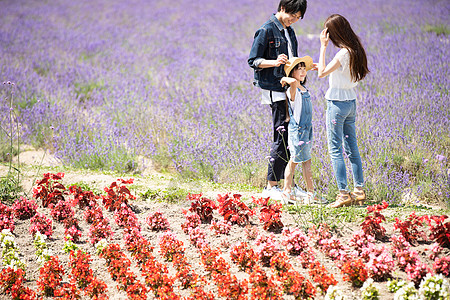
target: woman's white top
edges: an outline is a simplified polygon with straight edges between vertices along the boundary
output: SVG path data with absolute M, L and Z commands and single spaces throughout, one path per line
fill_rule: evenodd
M 341 101 L 352 100 L 356 99 L 356 94 L 353 88 L 357 86 L 357 82 L 353 82 L 351 78 L 349 66 L 350 55 L 347 49 L 343 48 L 334 56 L 333 60 L 338 60 L 341 66 L 329 75 L 329 87 L 324 97 L 328 100 L 334 100 Z
M 290 105 L 293 111 L 293 117 L 297 124 L 300 122 L 301 115 L 302 109 L 302 94 L 307 92 L 307 90 L 301 92 L 300 88 L 296 88 L 295 98 L 292 102 L 290 90 L 291 92 L 291 88 L 289 87 L 286 92 L 287 97 L 289 100 Z

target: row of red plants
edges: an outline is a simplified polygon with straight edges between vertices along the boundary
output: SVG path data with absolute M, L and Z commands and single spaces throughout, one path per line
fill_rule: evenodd
M 34 189 L 34 197 L 41 201 L 41 205 L 49 209 L 53 220 L 64 223 L 66 240 L 78 241 L 81 233 L 73 208 L 84 209 L 84 220 L 91 224 L 89 235 L 92 244 L 111 237 L 113 233 L 98 201 L 101 199 L 105 208 L 113 212 L 116 224 L 123 229 L 127 249 L 138 265 L 146 285 L 141 284 L 130 270 L 131 263 L 118 245 L 110 244 L 101 250 L 100 255 L 106 262 L 112 278 L 118 282 L 117 289 L 126 291 L 130 299 L 146 299 L 147 287 L 158 297 L 164 299 L 176 299 L 181 298 L 172 291 L 175 280 L 181 282 L 183 288 L 191 289 L 191 298 L 210 299 L 211 295 L 202 289 L 200 283 L 206 283 L 205 279 L 196 274 L 184 255 L 183 245 L 170 231 L 166 231 L 162 236 L 159 243 L 161 254 L 168 262 L 172 262 L 177 272 L 176 277 L 169 277 L 166 264 L 159 263 L 152 253 L 153 248 L 141 233 L 141 226 L 129 203 L 135 198 L 126 186 L 134 181 L 120 179 L 105 188 L 106 195 L 97 196 L 74 185 L 67 190 L 61 182 L 64 173 L 53 174 L 47 173 Z M 432 255 L 434 260 L 433 271 L 449 276 L 450 257 L 439 257 L 441 247 L 450 247 L 450 222 L 446 222 L 447 216 L 418 216 L 413 213 L 403 222 L 397 218 L 394 227 L 401 234 L 391 238 L 395 262 L 386 247 L 374 244 L 374 239 L 385 239 L 386 231 L 382 224 L 386 220 L 381 212 L 388 207 L 387 203 L 367 207 L 367 215 L 361 226 L 362 231 L 355 234 L 349 244 L 350 248 L 331 236 L 329 228 L 324 224 L 318 228 L 312 227 L 306 236 L 297 229 L 285 228 L 281 220 L 281 205 L 266 198 L 252 199 L 260 208 L 260 221 L 266 231 L 282 232 L 283 244 L 290 255 L 299 255 L 303 267 L 307 269 L 312 280 L 321 293 L 325 293 L 328 287 L 337 283 L 334 278 L 315 257 L 313 250 L 308 244 L 312 241 L 327 256 L 336 261 L 345 278 L 355 286 L 360 286 L 369 277 L 381 281 L 390 277 L 395 264 L 402 270 L 406 271 L 410 280 L 418 285 L 423 277 L 432 271 L 410 247 L 422 240 L 436 241 Z M 278 298 L 277 283 L 281 284 L 285 293 L 294 295 L 296 299 L 311 297 L 316 293 L 315 287 L 289 264 L 285 252 L 281 252 L 272 235 L 259 234 L 256 238 L 256 252 L 245 242 L 234 246 L 231 252 L 232 261 L 249 274 L 249 280 L 240 281 L 229 272 L 230 267 L 220 255 L 220 249 L 210 247 L 205 239 L 206 234 L 198 227 L 202 223 L 208 223 L 217 234 L 227 234 L 233 223 L 242 226 L 248 225 L 255 212 L 242 202 L 239 195 L 218 195 L 218 204 L 200 194 L 190 195 L 186 199 L 192 203 L 188 211 L 184 211 L 187 220 L 182 226 L 183 231 L 188 234 L 193 245 L 200 249 L 202 264 L 217 287 L 219 295 L 231 299 L 246 299 L 251 284 L 250 299 Z M 77 286 L 91 297 L 104 300 L 106 287 L 103 282 L 93 277 L 89 264 L 90 257 L 81 252 L 71 253 L 72 282 L 60 285 L 64 272 L 57 257 L 52 257 L 40 270 L 40 276 L 37 282 L 39 292 L 43 295 L 71 299 L 78 295 Z M 14 230 L 14 218 L 23 219 L 31 218 L 30 232 L 33 236 L 38 231 L 51 237 L 52 222 L 42 214 L 37 213 L 37 204 L 32 200 L 21 198 L 11 207 L 0 204 L 0 229 Z M 19 271 L 4 269 L 0 275 L 5 279 L 1 289 L 16 299 L 34 299 L 36 293 L 23 286 L 23 274 Z M 146 222 L 150 230 L 170 230 L 170 225 L 160 211 L 147 216 Z M 213 218 L 213 212 L 217 209 L 224 219 L 220 221 Z M 268 274 L 260 266 L 270 266 L 275 275 Z M 429 235 L 424 235 L 424 225 L 428 225 Z M 353 259 L 355 252 L 361 259 Z M 247 226 L 247 237 L 251 234 Z M 15 278 L 14 285 L 11 278 Z

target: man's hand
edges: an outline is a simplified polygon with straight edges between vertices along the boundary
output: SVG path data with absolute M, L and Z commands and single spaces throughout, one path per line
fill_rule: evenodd
M 288 62 L 288 58 L 286 54 L 280 54 L 277 58 L 277 60 L 275 62 L 275 67 L 279 67 L 280 65 L 285 64 Z

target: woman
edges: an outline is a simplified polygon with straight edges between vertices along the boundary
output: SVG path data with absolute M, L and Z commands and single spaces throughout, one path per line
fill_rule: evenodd
M 358 82 L 364 78 L 369 72 L 367 65 L 367 59 L 365 51 L 358 37 L 352 29 L 348 21 L 341 15 L 333 14 L 325 21 L 324 28 L 320 35 L 321 46 L 318 67 L 318 76 L 322 78 L 329 75 L 329 87 L 325 96 L 327 100 L 327 115 L 326 119 L 327 129 L 328 147 L 339 192 L 334 203 L 330 204 L 331 208 L 351 205 L 355 203 L 362 204 L 366 198 L 364 184 L 362 165 L 357 142 L 355 126 L 356 108 L 356 94 L 354 90 Z M 355 189 L 350 194 L 347 188 L 347 176 L 342 147 L 343 145 L 351 164 Z M 325 61 L 326 50 L 329 40 L 340 50 L 326 66 Z

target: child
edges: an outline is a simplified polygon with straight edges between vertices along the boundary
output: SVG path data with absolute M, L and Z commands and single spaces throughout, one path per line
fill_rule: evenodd
M 254 69 L 254 85 L 261 89 L 261 103 L 270 105 L 272 116 L 272 125 L 273 139 L 268 167 L 267 180 L 267 185 L 263 192 L 263 197 L 270 197 L 276 200 L 281 200 L 281 191 L 278 187 L 278 182 L 284 178 L 284 172 L 286 164 L 289 158 L 284 141 L 287 139 L 287 123 L 285 122 L 287 115 L 286 108 L 284 104 L 286 97 L 285 91 L 280 83 L 280 79 L 284 76 L 283 67 L 289 58 L 297 56 L 298 43 L 294 30 L 291 25 L 303 18 L 307 7 L 307 0 L 280 0 L 276 14 L 272 15 L 269 20 L 260 27 L 255 33 L 252 47 L 249 55 L 248 62 L 249 66 Z
M 288 137 L 288 146 L 290 153 L 290 159 L 285 169 L 285 179 L 284 190 L 282 194 L 282 202 L 286 204 L 291 202 L 295 202 L 297 195 L 290 192 L 293 185 L 293 176 L 297 164 L 302 163 L 303 177 L 306 183 L 307 193 L 304 203 L 311 203 L 315 200 L 314 195 L 314 188 L 311 171 L 311 151 L 313 135 L 312 122 L 312 107 L 309 93 L 305 86 L 306 80 L 307 72 L 313 68 L 313 60 L 308 55 L 300 58 L 296 57 L 290 59 L 286 64 L 284 68 L 287 77 L 283 77 L 280 82 L 283 86 L 290 85 L 286 92 L 287 97 L 286 104 L 289 114 Z
M 364 190 L 364 183 L 362 165 L 357 143 L 355 126 L 356 108 L 356 94 L 354 90 L 358 82 L 364 78 L 368 72 L 366 53 L 358 37 L 353 31 L 348 21 L 342 15 L 332 14 L 326 21 L 324 25 L 325 29 L 321 32 L 320 37 L 321 46 L 318 66 L 318 74 L 320 78 L 330 75 L 328 89 L 325 96 L 327 100 L 327 116 L 326 116 L 328 147 L 339 192 L 334 203 L 329 206 L 338 207 L 351 205 L 355 203 L 362 204 L 366 198 Z M 342 147 L 343 143 L 347 155 L 351 163 L 355 188 L 351 194 L 347 189 L 347 176 Z M 326 48 L 330 39 L 336 47 L 341 49 L 329 64 L 325 65 Z

